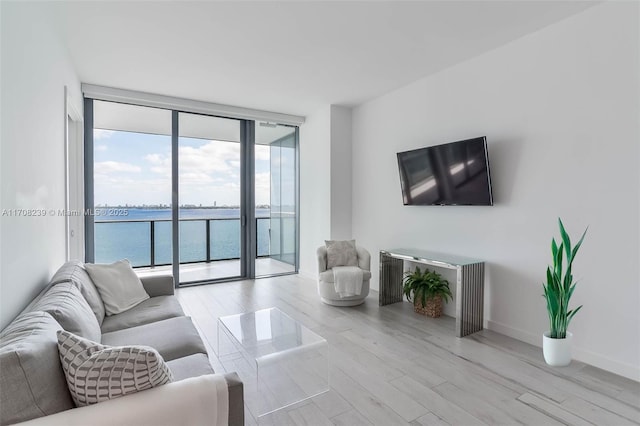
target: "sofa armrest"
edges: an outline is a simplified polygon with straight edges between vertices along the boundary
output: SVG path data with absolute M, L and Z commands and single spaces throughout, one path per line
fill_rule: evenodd
M 370 253 L 365 249 L 362 247 L 357 246 L 356 248 L 358 256 L 358 266 L 362 269 L 366 271 L 370 271 L 371 257 Z
M 217 374 L 208 374 L 171 383 L 144 391 L 92 405 L 76 408 L 24 422 L 18 425 L 24 426 L 65 425 L 65 426 L 84 425 L 106 426 L 111 425 L 136 425 L 141 426 L 172 425 L 197 426 L 206 424 L 211 425 L 219 425 L 228 423 L 218 418 L 222 413 L 217 408 L 220 403 L 230 403 L 230 399 L 226 401 L 216 401 L 216 395 L 221 375 Z M 229 425 L 238 425 L 229 421 Z
M 140 277 L 142 283 L 145 290 L 149 295 L 151 297 L 163 296 L 170 295 L 174 295 L 174 280 L 172 275 L 149 275 L 151 276 Z
M 227 383 L 229 396 L 228 400 L 229 402 L 229 413 L 228 417 L 229 421 L 229 426 L 244 426 L 244 399 L 243 384 L 236 372 L 231 373 L 226 373 L 224 376 Z
M 325 246 L 320 246 L 317 250 L 318 272 L 319 273 L 321 273 L 327 270 L 327 251 Z

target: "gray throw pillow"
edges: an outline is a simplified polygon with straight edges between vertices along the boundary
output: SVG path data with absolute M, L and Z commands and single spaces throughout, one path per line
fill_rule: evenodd
M 149 299 L 149 295 L 145 290 L 142 283 L 133 270 L 128 260 L 126 259 L 110 264 L 85 264 L 85 268 L 98 290 L 103 302 L 107 316 L 114 315 L 128 310 L 132 308 L 145 300 Z
M 336 241 L 332 240 L 325 240 L 325 243 L 327 251 L 327 269 L 330 269 L 336 266 L 358 266 L 358 258 L 355 240 Z
M 166 384 L 173 381 L 173 376 L 169 368 L 159 353 L 151 347 L 137 346 L 110 347 L 93 342 L 65 331 L 58 331 L 57 335 L 60 360 L 66 377 L 69 390 L 76 406 L 84 406 L 101 402 Z

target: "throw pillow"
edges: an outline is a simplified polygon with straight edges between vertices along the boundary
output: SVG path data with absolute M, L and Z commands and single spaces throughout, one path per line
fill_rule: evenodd
M 134 346 L 112 347 L 96 343 L 60 329 L 57 333 L 59 356 L 66 377 L 69 390 L 76 406 L 84 406 L 112 399 L 172 382 L 173 378 L 171 371 L 159 353 L 153 348 L 142 346 Z
M 133 270 L 128 260 L 126 259 L 110 264 L 85 264 L 85 268 L 98 290 L 103 302 L 107 316 L 114 315 L 128 310 L 150 298 L 140 280 Z
M 330 269 L 336 266 L 358 266 L 358 258 L 355 240 L 337 241 L 329 240 L 325 240 L 325 243 L 327 251 L 327 269 Z

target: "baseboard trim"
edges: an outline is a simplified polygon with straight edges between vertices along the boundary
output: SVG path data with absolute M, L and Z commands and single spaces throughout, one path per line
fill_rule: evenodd
M 635 365 L 623 363 L 581 348 L 574 346 L 572 350 L 574 359 L 581 362 L 591 365 L 638 382 L 640 382 L 640 367 Z M 491 320 L 487 320 L 484 325 L 488 329 L 507 336 L 533 345 L 542 348 L 542 337 L 529 332 L 511 327 Z

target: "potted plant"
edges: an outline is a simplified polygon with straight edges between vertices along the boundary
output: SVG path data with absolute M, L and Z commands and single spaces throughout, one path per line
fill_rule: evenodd
M 422 271 L 417 266 L 414 272 L 409 271 L 405 273 L 403 292 L 409 302 L 413 301 L 415 312 L 435 318 L 442 316 L 443 302 L 453 298 L 448 281 L 436 272 L 428 269 Z
M 569 309 L 570 299 L 575 289 L 576 284 L 573 279 L 572 270 L 572 264 L 586 234 L 586 228 L 577 244 L 572 248 L 571 240 L 564 227 L 562 221 L 558 218 L 561 240 L 559 247 L 553 237 L 551 246 L 553 261 L 553 266 L 547 268 L 547 280 L 543 287 L 550 324 L 550 331 L 543 333 L 543 352 L 545 361 L 552 366 L 567 366 L 571 361 L 571 345 L 572 333 L 567 331 L 568 325 L 577 312 L 581 309 L 582 305 L 574 309 Z

